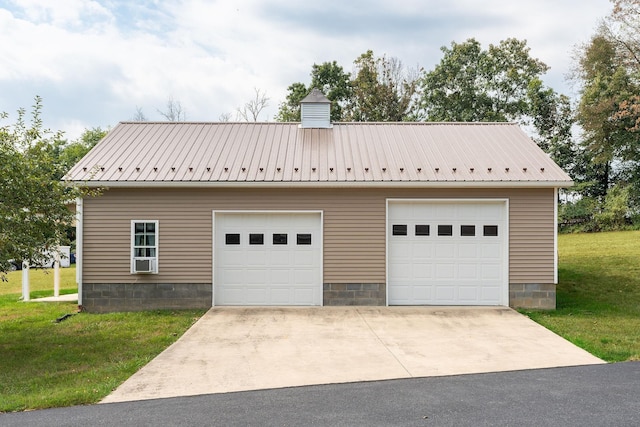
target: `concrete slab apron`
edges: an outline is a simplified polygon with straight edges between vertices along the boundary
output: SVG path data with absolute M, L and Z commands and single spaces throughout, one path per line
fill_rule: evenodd
M 306 308 L 217 307 L 210 310 L 181 338 L 104 399 L 102 403 L 295 386 L 502 371 L 605 363 L 509 308 L 413 307 L 324 307 Z

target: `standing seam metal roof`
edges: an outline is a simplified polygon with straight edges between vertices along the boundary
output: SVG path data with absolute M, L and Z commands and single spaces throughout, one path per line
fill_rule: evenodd
M 514 123 L 335 123 L 331 129 L 302 129 L 295 123 L 123 122 L 118 125 L 66 174 L 68 180 L 94 185 L 116 186 L 122 184 L 200 183 L 205 184 L 244 183 L 257 185 L 265 183 L 333 184 L 436 183 L 530 183 L 534 186 L 567 186 L 572 184 L 571 179 Z

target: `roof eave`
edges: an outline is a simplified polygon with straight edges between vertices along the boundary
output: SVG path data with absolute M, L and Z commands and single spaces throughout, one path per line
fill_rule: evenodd
M 574 181 L 557 180 L 559 181 L 338 181 L 334 182 L 318 181 L 289 182 L 279 181 L 258 182 L 252 181 L 76 181 L 73 183 L 81 187 L 96 188 L 389 188 L 520 188 L 567 188 L 574 185 Z

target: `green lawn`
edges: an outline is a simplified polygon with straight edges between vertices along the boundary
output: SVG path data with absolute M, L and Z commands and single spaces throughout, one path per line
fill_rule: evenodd
M 8 274 L 9 283 L 0 281 L 0 412 L 86 404 L 97 402 L 177 339 L 203 314 L 204 310 L 157 311 L 130 313 L 96 314 L 79 313 L 57 324 L 54 320 L 68 313 L 77 313 L 77 303 L 21 302 L 21 272 Z M 31 298 L 53 295 L 53 275 L 38 271 L 32 271 Z M 61 293 L 76 293 L 75 268 L 62 269 Z
M 559 236 L 559 284 L 557 290 L 557 310 L 552 312 L 535 312 L 525 311 L 532 319 L 606 361 L 612 362 L 631 360 L 640 360 L 640 231 L 627 231 L 623 232 L 568 234 Z

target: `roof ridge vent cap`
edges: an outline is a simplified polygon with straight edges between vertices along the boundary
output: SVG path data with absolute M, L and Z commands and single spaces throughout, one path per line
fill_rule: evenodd
M 318 88 L 313 88 L 309 94 L 300 102 L 301 106 L 301 128 L 332 128 L 332 125 L 330 121 L 330 110 L 331 102 Z

